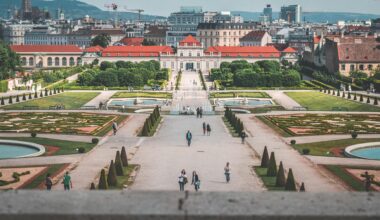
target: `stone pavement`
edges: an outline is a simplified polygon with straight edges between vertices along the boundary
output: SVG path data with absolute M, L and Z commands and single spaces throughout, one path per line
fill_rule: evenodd
M 179 190 L 178 181 L 178 177 L 182 169 L 186 170 L 190 183 L 186 185 L 186 189 L 194 191 L 194 187 L 190 185 L 192 171 L 196 170 L 201 180 L 201 191 L 262 191 L 263 189 L 260 182 L 254 172 L 251 166 L 258 165 L 259 161 L 254 155 L 253 151 L 247 146 L 240 143 L 240 139 L 231 137 L 220 116 L 205 116 L 201 119 L 197 119 L 196 116 L 164 116 L 164 120 L 160 129 L 155 136 L 151 138 L 147 138 L 131 162 L 135 164 L 140 164 L 141 168 L 134 183 L 131 188 L 133 190 Z M 228 184 L 225 183 L 224 170 L 225 162 L 231 162 L 232 173 L 231 177 L 232 181 Z M 202 122 L 210 123 L 212 131 L 211 136 L 204 136 L 202 129 Z M 193 138 L 191 147 L 187 147 L 185 136 L 188 129 L 192 132 Z
M 117 150 L 121 150 L 122 146 L 126 147 L 128 152 L 134 147 L 141 144 L 142 140 L 136 137 L 137 132 L 142 125 L 148 115 L 140 115 L 136 114 L 131 116 L 126 122 L 125 125 L 120 127 L 116 135 L 107 137 L 101 141 L 101 143 L 83 157 L 78 163 L 75 169 L 69 173 L 71 174 L 73 185 L 73 190 L 79 190 L 88 189 L 90 185 L 94 180 L 100 173 L 101 169 L 109 165 L 110 161 L 114 160 Z M 62 185 L 58 184 L 54 188 L 58 189 L 62 189 Z
M 276 160 L 278 164 L 282 161 L 284 165 L 285 169 L 292 168 L 295 178 L 298 183 L 304 182 L 308 191 L 311 192 L 325 192 L 342 191 L 345 189 L 338 183 L 329 178 L 327 173 L 319 168 L 306 158 L 301 155 L 295 150 L 284 142 L 281 137 L 270 128 L 252 115 L 238 115 L 239 118 L 242 119 L 246 130 L 253 136 L 246 139 L 248 142 L 257 153 L 261 155 L 265 146 L 267 146 L 269 152 L 275 152 Z
M 285 91 L 281 91 L 269 90 L 271 91 L 266 91 L 272 98 L 275 102 L 284 107 L 285 109 L 290 110 L 291 110 L 295 107 L 302 107 L 301 105 L 292 99 L 283 92 Z

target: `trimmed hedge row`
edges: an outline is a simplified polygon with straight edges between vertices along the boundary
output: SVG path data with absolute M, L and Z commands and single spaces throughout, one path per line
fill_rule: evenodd
M 49 89 L 45 88 L 45 90 L 40 90 L 40 91 L 39 95 L 37 91 L 36 91 L 33 93 L 27 93 L 29 94 L 23 93 L 25 94 L 20 95 L 5 97 L 1 97 L 0 101 L 0 105 L 5 105 L 5 99 L 8 99 L 8 104 L 13 104 L 15 100 L 16 104 L 17 103 L 21 101 L 22 98 L 22 101 L 30 100 L 34 99 L 39 98 L 50 96 L 54 94 L 57 94 L 65 91 L 64 90 L 63 88 L 57 88 Z M 20 98 L 21 96 L 21 100 Z

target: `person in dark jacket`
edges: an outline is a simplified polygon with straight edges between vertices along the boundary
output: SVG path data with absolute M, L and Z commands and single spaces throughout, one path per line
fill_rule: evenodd
M 206 133 L 206 128 L 207 130 L 206 125 L 206 124 L 207 123 L 203 122 L 203 133 L 205 136 Z
M 50 191 L 52 188 L 53 183 L 51 177 L 50 173 L 49 172 L 46 176 L 45 181 L 45 185 L 47 190 Z
M 207 131 L 207 135 L 210 136 L 211 130 L 211 128 L 209 124 L 208 123 L 206 127 Z
M 189 130 L 186 134 L 186 139 L 189 147 L 190 147 L 192 138 L 192 134 Z
M 195 191 L 198 191 L 200 188 L 200 180 L 198 175 L 195 170 L 194 172 L 193 170 L 192 179 L 192 183 L 190 184 L 194 185 L 195 189 Z

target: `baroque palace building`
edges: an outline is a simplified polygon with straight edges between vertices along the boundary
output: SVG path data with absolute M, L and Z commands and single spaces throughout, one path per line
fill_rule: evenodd
M 214 68 L 219 68 L 222 62 L 231 62 L 237 60 L 245 60 L 251 63 L 262 60 L 271 60 L 278 61 L 287 60 L 293 63 L 297 61 L 296 51 L 292 48 L 287 48 L 281 52 L 273 46 L 213 46 L 207 48 L 193 36 L 190 35 L 177 44 L 176 53 L 171 46 L 110 46 L 106 48 L 96 47 L 92 47 L 82 50 L 78 47 L 71 45 L 54 46 L 40 45 L 20 45 L 11 47 L 21 58 L 24 69 L 45 69 L 66 67 L 75 65 L 90 64 L 96 60 L 100 63 L 104 61 L 116 62 L 119 61 L 126 61 L 137 62 L 154 60 L 160 62 L 162 68 L 168 68 L 174 71 L 186 70 L 207 72 Z M 34 62 L 28 62 L 32 58 Z

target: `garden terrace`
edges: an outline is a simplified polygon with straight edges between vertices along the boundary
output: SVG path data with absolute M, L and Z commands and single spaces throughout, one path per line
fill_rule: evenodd
M 352 111 L 375 112 L 380 112 L 380 107 L 375 106 L 367 104 L 361 103 L 351 100 L 349 100 L 334 96 L 325 94 L 318 92 L 286 92 L 286 96 L 287 95 L 302 106 L 312 111 L 329 111 L 337 109 L 343 109 L 346 111 Z
M 271 127 L 276 127 L 275 130 L 281 130 L 280 133 L 285 136 L 288 135 L 292 136 L 313 135 L 336 134 L 349 134 L 354 131 L 359 134 L 380 134 L 380 115 L 376 114 L 334 114 L 322 113 L 320 114 L 300 114 L 278 115 L 259 116 L 258 118 Z
M 33 133 L 42 133 L 65 134 L 90 135 L 101 136 L 106 134 L 111 129 L 112 121 L 115 120 L 119 123 L 123 121 L 127 116 L 122 115 L 102 114 L 98 114 L 79 112 L 68 112 L 64 113 L 48 112 L 38 112 L 34 113 L 30 112 L 13 112 L 11 113 L 4 113 L 0 114 L 0 132 L 10 132 Z
M 172 93 L 162 92 L 118 92 L 111 97 L 113 98 L 155 98 L 168 99 L 172 99 Z
M 45 110 L 61 106 L 66 110 L 79 109 L 94 98 L 100 94 L 97 92 L 66 92 L 60 94 L 46 97 L 33 100 L 29 100 L 24 102 L 10 105 L 3 107 L 3 109 L 8 110 L 21 110 L 26 109 L 32 106 L 38 109 L 45 109 Z
M 270 98 L 270 97 L 267 93 L 263 92 L 214 92 L 210 93 L 210 98 L 234 98 L 238 97 L 255 98 Z

